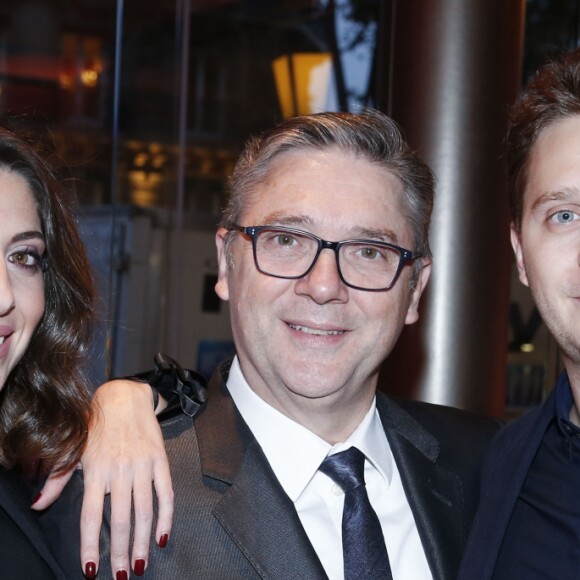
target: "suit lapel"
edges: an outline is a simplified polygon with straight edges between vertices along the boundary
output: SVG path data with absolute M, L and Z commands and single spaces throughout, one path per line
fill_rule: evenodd
M 326 578 L 323 568 L 302 526 L 293 504 L 281 487 L 251 432 L 241 417 L 227 391 L 223 377 L 214 377 L 210 383 L 209 406 L 196 422 L 203 475 L 218 480 L 229 486 L 214 509 L 213 513 L 234 543 L 240 549 L 259 575 L 264 578 Z
M 472 569 L 477 569 L 480 578 L 491 578 L 508 525 L 523 485 L 542 441 L 550 420 L 554 417 L 554 404 L 555 395 L 554 390 L 541 407 L 519 420 L 510 432 L 509 444 L 501 447 L 496 446 L 493 463 L 486 465 L 487 471 L 484 475 L 484 484 L 480 505 L 472 529 L 464 563 L 460 572 L 460 578 L 472 578 Z M 504 432 L 508 433 L 509 425 Z
M 462 480 L 458 474 L 441 467 L 437 462 L 440 451 L 440 444 L 423 426 L 392 401 L 383 396 L 377 396 L 377 405 L 402 481 L 434 579 L 441 580 L 452 578 L 460 562 L 467 524 L 464 520 L 464 509 L 462 495 Z
M 2 469 L 0 473 L 0 505 L 26 536 L 42 558 L 53 572 L 57 578 L 65 578 L 64 574 L 48 547 L 37 516 L 29 507 L 30 499 L 26 485 L 18 475 Z

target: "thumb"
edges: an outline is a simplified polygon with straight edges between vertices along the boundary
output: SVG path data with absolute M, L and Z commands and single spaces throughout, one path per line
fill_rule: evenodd
M 73 465 L 73 466 L 63 471 L 56 472 L 52 470 L 43 487 L 40 491 L 31 507 L 35 510 L 43 510 L 50 506 L 55 501 L 56 501 L 71 478 L 77 465 Z

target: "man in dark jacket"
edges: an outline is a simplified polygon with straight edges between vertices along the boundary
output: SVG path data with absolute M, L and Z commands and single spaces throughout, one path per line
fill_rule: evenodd
M 377 578 L 446 580 L 455 576 L 478 497 L 479 464 L 485 447 L 497 424 L 451 409 L 422 403 L 396 402 L 376 392 L 379 368 L 392 349 L 404 325 L 417 321 L 419 301 L 431 271 L 428 231 L 433 201 L 434 181 L 430 169 L 408 148 L 394 122 L 376 111 L 359 114 L 329 113 L 291 119 L 248 143 L 231 178 L 231 197 L 216 235 L 219 269 L 216 292 L 229 303 L 237 356 L 218 370 L 211 382 L 207 406 L 195 421 L 181 415 L 164 425 L 174 481 L 176 504 L 172 538 L 166 549 L 153 552 L 146 577 L 171 578 Z
M 484 473 L 481 502 L 460 573 L 461 580 L 578 579 L 580 572 L 580 503 L 577 498 L 580 487 L 580 76 L 580 51 L 576 50 L 549 63 L 538 71 L 513 108 L 507 142 L 507 153 L 512 217 L 511 238 L 521 282 L 529 287 L 544 321 L 559 345 L 564 371 L 544 404 L 502 430 L 492 445 Z

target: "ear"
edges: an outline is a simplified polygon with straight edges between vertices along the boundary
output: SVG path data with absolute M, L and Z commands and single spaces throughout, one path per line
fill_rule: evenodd
M 511 243 L 515 256 L 518 271 L 519 279 L 524 285 L 529 286 L 529 284 L 525 267 L 523 256 L 521 240 L 520 234 L 517 230 L 513 222 L 510 227 L 510 233 Z
M 418 320 L 419 316 L 418 309 L 421 296 L 426 286 L 430 276 L 432 265 L 432 261 L 429 259 L 423 259 L 422 267 L 413 289 L 412 288 L 411 300 L 407 312 L 405 324 L 413 324 Z
M 215 286 L 215 290 L 217 294 L 222 300 L 227 301 L 229 300 L 228 267 L 228 260 L 225 241 L 228 231 L 224 228 L 219 228 L 216 233 L 215 239 L 216 243 L 218 264 L 218 280 Z

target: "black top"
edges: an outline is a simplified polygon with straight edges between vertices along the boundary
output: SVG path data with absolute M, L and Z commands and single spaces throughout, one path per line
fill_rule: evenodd
M 569 413 L 573 403 L 569 382 L 567 378 L 556 385 L 554 412 L 554 418 L 549 424 L 518 499 L 501 547 L 494 574 L 494 580 L 523 578 L 527 580 L 551 578 L 580 580 L 580 504 L 578 500 L 580 485 L 580 429 L 569 421 Z
M 22 529 L 34 530 L 40 532 L 39 525 L 36 513 L 30 507 L 30 492 L 23 480 L 19 480 L 18 476 L 0 468 L 0 539 L 0 579 L 7 580 L 26 578 L 37 580 L 53 580 L 57 578 L 28 534 Z M 19 523 L 15 522 L 16 517 Z

